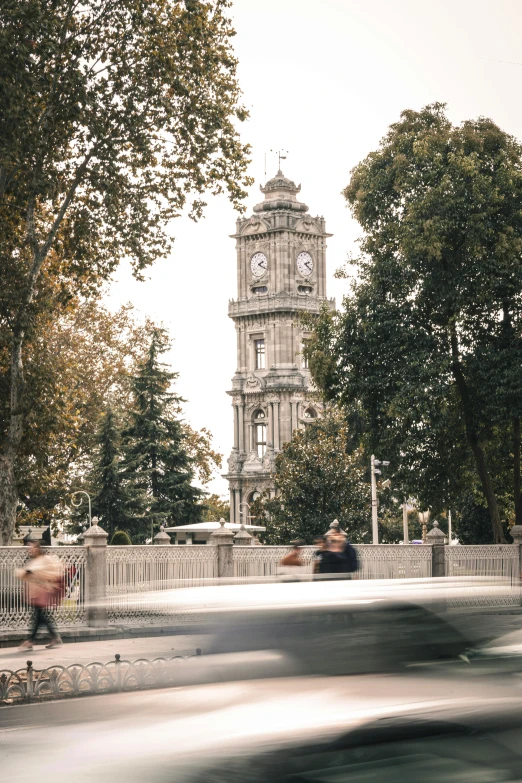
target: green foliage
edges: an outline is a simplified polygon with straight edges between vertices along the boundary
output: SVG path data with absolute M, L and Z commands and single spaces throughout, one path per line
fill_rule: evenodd
M 17 464 L 18 470 L 19 521 L 24 525 L 64 518 L 61 504 L 93 471 L 92 459 L 98 446 L 98 432 L 104 410 L 108 404 L 118 415 L 127 410 L 131 401 L 130 378 L 135 362 L 146 354 L 150 340 L 151 323 L 137 321 L 129 304 L 112 314 L 98 302 L 92 300 L 75 304 L 60 316 L 41 319 L 39 327 L 43 334 L 30 339 L 26 345 L 25 398 L 29 406 Z M 8 391 L 8 369 L 4 364 L 0 373 L 0 387 L 4 392 L 0 397 L 0 420 L 6 428 L 9 420 Z
M 121 447 L 121 435 L 116 415 L 112 409 L 108 408 L 105 413 L 99 433 L 99 449 L 94 470 L 94 486 L 99 490 L 93 500 L 93 512 L 100 520 L 100 524 L 110 536 L 116 530 L 123 529 L 142 513 L 146 503 L 145 495 L 129 481 L 124 477 L 121 461 L 122 452 Z
M 325 417 L 306 425 L 306 429 L 295 431 L 293 439 L 276 458 L 275 486 L 278 494 L 275 498 L 263 497 L 252 504 L 251 512 L 256 521 L 267 526 L 266 542 L 272 544 L 288 544 L 291 540 L 299 538 L 311 543 L 315 537 L 325 533 L 336 517 L 354 542 L 364 542 L 370 528 L 370 487 L 365 475 L 365 467 L 361 450 L 349 450 L 350 431 L 337 412 L 329 411 Z
M 466 545 L 471 544 L 493 544 L 494 542 L 489 514 L 482 498 L 475 492 L 467 492 L 460 499 L 455 508 L 453 531 L 454 536 L 458 538 L 460 544 Z M 509 526 L 505 523 L 504 528 L 504 533 L 508 541 Z
M 0 206 L 0 358 L 9 404 L 0 434 L 0 540 L 8 544 L 14 528 L 17 499 L 18 460 L 31 406 L 23 376 L 27 344 L 45 340 L 41 316 L 62 313 L 77 296 L 92 296 L 110 276 L 122 258 L 129 259 L 138 278 L 147 266 L 170 253 L 173 240 L 168 224 L 185 209 L 194 220 L 202 214 L 204 194 L 225 192 L 238 210 L 250 180 L 246 175 L 248 148 L 241 144 L 236 127 L 248 115 L 241 103 L 231 39 L 235 32 L 227 15 L 228 0 L 181 2 L 177 0 L 91 0 L 50 3 L 45 0 L 5 0 L 0 7 Z
M 139 519 L 128 522 L 126 527 L 134 532 L 135 538 L 142 540 L 158 529 L 161 523 L 186 524 L 200 521 L 202 491 L 192 485 L 195 469 L 195 460 L 189 454 L 182 424 L 179 418 L 181 398 L 171 391 L 171 385 L 178 375 L 168 370 L 160 358 L 169 348 L 168 337 L 163 329 L 154 327 L 147 356 L 138 365 L 137 372 L 133 380 L 133 406 L 129 414 L 130 423 L 123 435 L 124 462 L 123 479 L 146 497 L 145 508 Z
M 226 521 L 230 521 L 230 505 L 228 499 L 224 499 L 216 494 L 211 494 L 203 499 L 202 504 L 202 521 L 218 521 L 223 518 Z
M 310 348 L 312 374 L 326 397 L 346 408 L 360 406 L 367 424 L 366 449 L 392 462 L 396 484 L 406 496 L 413 496 L 436 512 L 453 504 L 469 489 L 470 471 L 474 470 L 489 511 L 495 542 L 504 540 L 502 520 L 507 471 L 512 470 L 511 503 L 520 519 L 520 418 L 522 414 L 522 210 L 522 150 L 519 143 L 484 117 L 455 127 L 446 118 L 443 105 L 435 104 L 418 112 L 406 111 L 390 129 L 381 146 L 354 169 L 345 195 L 364 232 L 357 279 L 338 316 L 322 316 Z
M 127 545 L 131 545 L 132 541 L 129 535 L 126 531 L 116 530 L 110 542 L 110 545 L 117 546 Z

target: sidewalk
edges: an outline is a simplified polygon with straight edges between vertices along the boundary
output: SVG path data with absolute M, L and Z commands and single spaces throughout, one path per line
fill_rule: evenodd
M 168 635 L 168 636 L 190 634 L 190 627 L 184 627 L 167 622 L 162 624 L 138 625 L 127 625 L 109 626 L 102 628 L 96 628 L 84 626 L 59 627 L 59 632 L 65 644 L 92 641 L 100 641 L 112 639 L 125 639 L 141 637 Z M 0 649 L 17 647 L 28 637 L 28 629 L 0 629 Z M 38 644 L 48 643 L 49 637 L 46 631 L 40 631 L 37 636 Z
M 196 654 L 196 649 L 201 649 L 204 654 L 207 637 L 180 633 L 170 636 L 166 634 L 136 638 L 124 637 L 94 641 L 79 641 L 73 644 L 65 644 L 61 647 L 48 650 L 43 642 L 38 643 L 33 650 L 20 652 L 13 647 L 0 650 L 0 670 L 15 670 L 25 668 L 28 660 L 32 661 L 34 669 L 39 670 L 52 666 L 68 666 L 72 664 L 86 664 L 96 662 L 104 664 L 114 660 L 114 655 L 119 654 L 122 660 L 134 661 L 140 658 L 152 659 L 157 658 L 171 658 L 180 655 L 185 657 Z

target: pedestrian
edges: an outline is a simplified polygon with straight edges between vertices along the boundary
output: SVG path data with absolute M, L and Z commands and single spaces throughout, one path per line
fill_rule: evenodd
M 39 628 L 42 624 L 47 627 L 51 636 L 51 641 L 46 647 L 51 648 L 60 646 L 62 641 L 56 629 L 48 610 L 49 606 L 60 599 L 62 594 L 64 577 L 62 568 L 59 560 L 44 553 L 39 541 L 31 541 L 30 546 L 30 559 L 22 569 L 17 570 L 16 576 L 26 583 L 28 600 L 33 610 L 31 629 L 29 639 L 20 646 L 19 650 L 31 650 Z
M 306 543 L 302 540 L 298 540 L 291 542 L 292 549 L 280 562 L 278 571 L 280 575 L 287 576 L 297 577 L 306 570 L 306 564 L 303 562 L 301 549 Z
M 314 543 L 316 549 L 314 553 L 313 570 L 313 574 L 320 574 L 320 568 L 323 555 L 327 548 L 327 537 L 324 535 L 320 535 L 315 538 Z
M 333 532 L 328 535 L 325 548 L 321 554 L 319 566 L 319 574 L 324 575 L 340 575 L 346 573 L 346 569 L 345 548 L 346 544 L 345 538 L 341 533 Z
M 352 575 L 356 573 L 359 569 L 359 562 L 357 553 L 354 547 L 345 539 L 344 555 L 346 568 L 346 573 L 351 575 L 347 578 L 353 578 Z

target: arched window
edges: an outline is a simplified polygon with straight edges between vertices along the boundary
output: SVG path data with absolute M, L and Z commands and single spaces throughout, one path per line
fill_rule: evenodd
M 317 418 L 317 414 L 315 410 L 312 407 L 308 407 L 304 412 L 304 418 L 309 420 Z
M 266 417 L 265 413 L 261 408 L 255 411 L 253 418 L 254 420 L 254 449 L 258 457 L 262 459 L 266 453 L 267 439 L 267 430 Z

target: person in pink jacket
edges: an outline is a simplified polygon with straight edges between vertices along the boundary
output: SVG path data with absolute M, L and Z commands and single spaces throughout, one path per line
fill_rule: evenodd
M 47 648 L 59 647 L 62 643 L 48 610 L 50 604 L 58 600 L 60 593 L 60 588 L 63 578 L 62 566 L 59 560 L 44 553 L 39 542 L 32 542 L 30 546 L 30 558 L 24 567 L 16 572 L 16 576 L 26 583 L 28 600 L 33 609 L 33 617 L 29 639 L 20 646 L 19 650 L 31 650 L 39 628 L 42 624 L 47 627 L 51 636 L 51 641 Z

